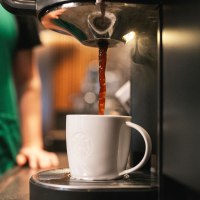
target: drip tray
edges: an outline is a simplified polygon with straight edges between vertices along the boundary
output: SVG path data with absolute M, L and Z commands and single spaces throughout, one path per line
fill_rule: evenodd
M 121 200 L 135 198 L 141 200 L 145 199 L 152 200 L 157 199 L 158 195 L 158 190 L 157 179 L 154 175 L 141 172 L 136 172 L 128 176 L 124 176 L 122 179 L 106 181 L 84 181 L 70 178 L 70 174 L 67 168 L 65 169 L 59 169 L 43 171 L 36 174 L 31 177 L 30 182 L 30 200 L 54 200 L 52 199 L 61 200 L 97 200 L 101 199 L 103 200 L 110 199 Z

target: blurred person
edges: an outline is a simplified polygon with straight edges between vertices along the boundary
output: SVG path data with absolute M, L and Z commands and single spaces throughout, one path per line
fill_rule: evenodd
M 12 15 L 8 12 L 0 5 L 0 175 L 2 174 L 16 165 L 23 166 L 27 164 L 33 169 L 54 167 L 58 165 L 58 159 L 55 153 L 48 152 L 44 150 L 42 134 L 41 113 L 41 86 L 40 79 L 36 65 L 34 62 L 33 49 L 36 45 L 40 45 L 40 41 L 37 30 L 37 26 L 34 18 L 30 17 L 21 17 Z

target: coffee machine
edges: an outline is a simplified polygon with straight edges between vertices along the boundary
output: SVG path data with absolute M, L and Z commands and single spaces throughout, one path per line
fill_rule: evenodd
M 23 15 L 28 14 L 37 16 L 45 28 L 64 34 L 71 35 L 78 39 L 84 45 L 96 47 L 105 43 L 110 48 L 118 48 L 118 50 L 129 42 L 131 36 L 133 36 L 133 31 L 137 38 L 134 49 L 130 48 L 131 58 L 134 64 L 130 67 L 131 71 L 134 75 L 131 79 L 131 93 L 135 94 L 131 100 L 132 107 L 131 110 L 135 122 L 144 126 L 150 134 L 153 141 L 153 153 L 152 157 L 153 163 L 149 161 L 142 171 L 119 180 L 100 182 L 84 182 L 71 179 L 67 169 L 52 170 L 39 173 L 33 176 L 30 181 L 30 199 L 55 199 L 53 198 L 65 199 L 67 195 L 69 199 L 111 199 L 122 199 L 130 197 L 141 199 L 156 199 L 158 195 L 157 158 L 157 131 L 156 127 L 157 105 L 156 99 L 157 91 L 157 44 L 158 12 L 158 4 L 152 1 L 148 4 L 141 4 L 137 2 L 102 1 L 48 1 L 7 1 L 1 1 L 5 7 L 12 12 Z M 132 155 L 134 159 L 131 159 L 132 164 L 136 164 L 142 155 L 143 143 L 136 133 L 133 139 L 134 147 L 132 150 Z M 147 83 L 147 87 L 141 89 L 142 93 L 138 92 L 143 81 Z M 140 106 L 148 97 L 148 102 L 145 102 L 146 106 Z M 153 113 L 147 109 L 155 109 Z M 136 98 L 146 95 L 142 99 Z M 140 69 L 143 69 L 141 73 Z
M 32 176 L 30 180 L 30 200 L 38 199 L 47 200 L 58 198 L 61 200 L 66 198 L 71 199 L 126 199 L 130 198 L 154 200 L 158 198 L 159 179 L 158 178 L 158 126 L 157 128 L 158 114 L 158 50 L 157 33 L 159 25 L 159 2 L 155 1 L 98 1 L 90 1 L 82 0 L 78 1 L 60 0 L 15 1 L 11 0 L 2 0 L 2 3 L 7 10 L 19 15 L 33 15 L 37 17 L 45 28 L 58 32 L 62 34 L 71 35 L 84 45 L 98 48 L 101 45 L 105 45 L 120 52 L 121 48 L 127 45 L 129 49 L 130 65 L 131 81 L 131 109 L 129 114 L 133 116 L 134 122 L 140 124 L 149 132 L 153 142 L 153 151 L 151 159 L 141 171 L 126 176 L 121 179 L 110 181 L 91 181 L 87 182 L 75 180 L 71 178 L 68 169 L 60 169 L 41 172 Z M 132 165 L 136 164 L 143 154 L 142 150 L 144 145 L 142 140 L 135 132 L 132 141 L 134 147 L 131 152 L 130 161 Z M 134 35 L 135 37 L 135 43 L 129 43 Z
M 104 28 L 109 29 L 108 33 L 105 32 L 99 35 L 96 30 L 96 25 L 90 22 L 90 28 L 95 32 L 91 35 L 97 36 L 98 40 L 111 39 L 109 44 L 114 47 L 127 41 L 120 37 L 130 32 L 128 25 L 135 27 L 134 30 L 140 30 L 137 38 L 134 50 L 131 55 L 132 60 L 135 64 L 131 68 L 131 101 L 130 99 L 131 113 L 135 122 L 146 128 L 152 137 L 153 145 L 153 150 L 152 163 L 146 166 L 143 170 L 144 172 L 155 171 L 157 176 L 152 176 L 152 173 L 133 174 L 133 179 L 125 179 L 114 182 L 98 183 L 90 183 L 70 182 L 68 176 L 68 171 L 65 169 L 48 173 L 38 174 L 31 181 L 31 195 L 38 199 L 41 194 L 43 195 L 42 199 L 51 199 L 47 197 L 59 198 L 62 195 L 61 199 L 129 199 L 133 198 L 138 199 L 152 199 L 171 200 L 175 199 L 190 200 L 200 199 L 200 191 L 199 174 L 200 162 L 198 158 L 200 149 L 199 142 L 200 137 L 199 130 L 199 120 L 200 112 L 199 108 L 200 96 L 199 80 L 200 68 L 199 69 L 200 57 L 199 55 L 200 49 L 199 25 L 200 17 L 199 11 L 200 7 L 200 1 L 177 1 L 165 0 L 161 1 L 147 0 L 141 0 L 111 1 L 107 1 L 114 6 L 115 4 L 124 8 L 128 5 L 128 10 L 118 18 L 113 17 L 113 15 L 107 15 L 108 21 L 113 19 L 116 23 L 108 23 Z M 55 7 L 67 3 L 73 4 L 74 1 L 60 0 L 40 0 L 36 1 L 16 0 L 2 0 L 2 4 L 9 10 L 17 14 L 31 14 L 37 16 L 41 19 Z M 59 17 L 55 20 L 56 26 L 62 26 L 57 31 L 62 33 L 71 30 L 70 34 L 72 34 L 74 29 L 79 31 L 74 34 L 80 41 L 84 41 L 88 39 L 88 35 L 70 24 L 69 20 L 62 22 Z M 134 159 L 132 163 L 137 162 L 137 157 L 141 157 L 141 147 L 140 138 L 134 138 L 133 142 L 138 143 L 132 150 Z M 93 1 L 79 1 L 80 4 L 87 3 Z M 89 44 L 94 45 L 93 36 Z M 151 12 L 156 10 L 153 16 Z M 90 20 L 94 18 L 94 12 Z M 117 30 L 115 29 L 117 24 L 119 25 Z M 134 12 L 128 12 L 129 9 Z M 50 27 L 54 29 L 55 25 Z M 95 4 L 99 2 L 93 2 Z
M 185 200 L 192 199 L 199 199 L 199 173 L 200 163 L 198 158 L 199 146 L 198 122 L 200 97 L 199 88 L 199 43 L 198 31 L 199 27 L 199 16 L 200 2 L 174 1 L 168 0 L 162 1 L 150 0 L 102 1 L 105 5 L 105 17 L 103 22 L 101 16 L 104 8 L 99 1 L 82 0 L 78 1 L 58 0 L 33 0 L 29 1 L 23 0 L 1 0 L 4 7 L 16 14 L 37 16 L 45 27 L 61 33 L 72 35 L 85 45 L 97 47 L 101 42 L 114 49 L 129 43 L 125 36 L 134 30 L 137 37 L 131 56 L 132 61 L 131 72 L 131 98 L 130 102 L 131 112 L 135 122 L 145 127 L 150 134 L 153 142 L 153 151 L 151 161 L 139 172 L 123 179 L 112 182 L 90 182 L 86 183 L 70 180 L 68 169 L 63 169 L 36 174 L 30 181 L 31 199 L 48 199 L 52 198 L 69 199 L 132 199 L 181 199 Z M 142 155 L 142 140 L 134 133 L 132 155 L 134 165 Z

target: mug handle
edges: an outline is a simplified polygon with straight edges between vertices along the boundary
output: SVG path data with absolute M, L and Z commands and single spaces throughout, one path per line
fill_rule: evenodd
M 120 176 L 131 173 L 137 170 L 143 166 L 144 166 L 144 164 L 148 161 L 151 154 L 152 148 L 152 144 L 151 139 L 149 135 L 145 129 L 138 125 L 129 121 L 127 121 L 126 124 L 129 127 L 135 129 L 140 133 L 144 140 L 145 144 L 145 152 L 143 157 L 141 161 L 135 166 L 129 169 L 123 171 L 119 173 L 119 177 Z

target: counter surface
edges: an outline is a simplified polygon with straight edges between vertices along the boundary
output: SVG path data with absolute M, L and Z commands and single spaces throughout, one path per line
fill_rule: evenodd
M 1 177 L 0 178 L 0 200 L 29 200 L 30 195 L 29 188 L 29 180 L 32 175 L 45 170 L 32 170 L 27 167 L 19 168 L 21 167 L 16 167 L 11 170 L 9 170 L 6 174 Z M 156 199 L 157 193 L 157 177 L 146 174 L 146 175 L 142 173 L 137 172 L 139 173 L 134 174 L 134 184 L 130 187 L 132 192 L 133 197 L 138 195 L 138 191 L 143 191 L 143 193 L 139 194 L 141 198 L 141 195 L 145 196 L 145 200 L 147 195 L 149 200 L 154 199 Z M 68 166 L 67 158 L 66 153 L 58 154 L 58 156 L 60 161 L 60 165 L 56 168 L 67 168 Z M 144 193 L 144 192 L 146 188 L 147 193 Z M 108 188 L 109 186 L 109 182 L 107 186 Z M 152 194 L 152 197 L 148 196 Z M 123 197 L 124 193 L 122 196 Z
M 29 180 L 32 175 L 42 170 L 32 170 L 27 167 L 22 167 L 24 168 L 18 167 L 16 167 L 11 170 L 10 170 L 1 177 L 0 178 L 0 200 L 29 200 Z M 62 153 L 64 154 L 58 154 L 58 155 L 60 162 L 59 168 L 66 168 L 67 166 L 67 158 L 66 154 Z

